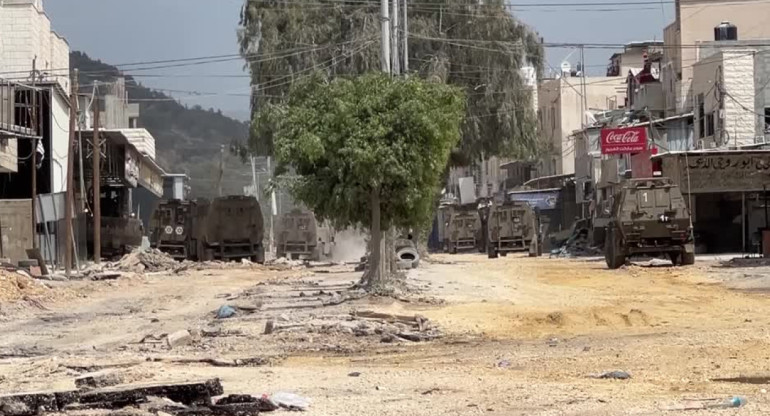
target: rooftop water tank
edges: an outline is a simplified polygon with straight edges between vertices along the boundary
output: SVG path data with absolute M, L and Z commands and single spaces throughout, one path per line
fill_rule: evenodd
M 727 21 L 724 21 L 714 28 L 714 41 L 734 41 L 738 40 L 738 35 L 737 26 L 734 25 Z

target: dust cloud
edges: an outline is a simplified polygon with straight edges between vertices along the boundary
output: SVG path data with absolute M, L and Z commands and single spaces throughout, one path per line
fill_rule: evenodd
M 335 243 L 332 252 L 331 260 L 337 262 L 357 262 L 366 254 L 366 250 L 367 242 L 366 243 L 367 234 L 357 229 L 346 229 L 336 233 L 334 237 Z

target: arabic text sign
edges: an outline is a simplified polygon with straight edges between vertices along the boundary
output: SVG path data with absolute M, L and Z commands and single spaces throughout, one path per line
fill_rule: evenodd
M 690 186 L 693 192 L 755 191 L 762 190 L 762 184 L 769 184 L 770 174 L 770 154 L 762 153 L 753 155 L 744 153 L 732 155 L 712 155 L 690 156 L 686 159 L 680 156 L 679 160 L 681 185 L 683 190 L 687 190 L 688 173 Z

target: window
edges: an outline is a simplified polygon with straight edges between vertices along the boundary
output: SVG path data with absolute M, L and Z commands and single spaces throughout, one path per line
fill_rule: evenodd
M 710 113 L 706 116 L 706 136 L 710 137 L 714 135 L 715 130 L 714 125 L 714 112 Z
M 770 133 L 770 107 L 766 107 L 764 110 L 764 132 L 766 133 Z
M 542 131 L 543 127 L 544 127 L 542 118 L 543 116 L 541 109 L 538 109 L 537 112 L 538 126 Z
M 697 98 L 698 108 L 698 125 L 699 131 L 698 129 L 699 138 L 705 138 L 705 115 L 704 102 L 704 98 L 703 94 L 699 94 Z
M 551 130 L 556 130 L 556 109 L 552 107 L 551 108 Z

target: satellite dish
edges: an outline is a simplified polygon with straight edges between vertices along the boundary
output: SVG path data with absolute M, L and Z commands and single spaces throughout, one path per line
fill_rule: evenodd
M 571 65 L 569 62 L 565 61 L 564 60 L 561 64 L 561 70 L 563 74 L 569 74 L 571 71 Z

